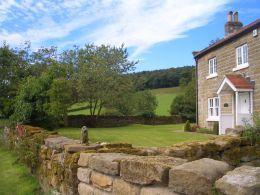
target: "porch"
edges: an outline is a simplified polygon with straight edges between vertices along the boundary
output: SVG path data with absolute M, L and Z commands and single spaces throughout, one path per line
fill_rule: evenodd
M 219 88 L 217 92 L 219 100 L 219 134 L 225 134 L 227 128 L 234 128 L 237 126 L 243 126 L 246 124 L 252 124 L 253 122 L 252 118 L 253 110 L 253 85 L 251 82 L 241 75 L 226 75 Z

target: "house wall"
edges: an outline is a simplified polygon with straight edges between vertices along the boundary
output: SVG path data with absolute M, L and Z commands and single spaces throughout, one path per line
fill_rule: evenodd
M 220 105 L 221 113 L 222 114 L 232 114 L 233 108 L 233 94 L 231 91 L 230 93 L 222 94 L 220 95 L 221 101 Z M 224 104 L 226 104 L 229 106 L 224 106 Z
M 209 128 L 212 126 L 212 122 L 207 122 L 206 120 L 208 116 L 208 98 L 217 96 L 216 92 L 220 85 L 223 79 L 225 74 L 235 74 L 244 73 L 248 76 L 250 76 L 251 80 L 255 80 L 254 101 L 254 111 L 260 111 L 260 28 L 258 28 L 258 36 L 253 38 L 252 31 L 233 41 L 228 43 L 223 46 L 212 51 L 199 58 L 197 62 L 198 80 L 198 123 L 201 127 L 205 127 Z M 236 67 L 236 52 L 235 48 L 246 43 L 248 44 L 248 55 L 249 67 L 242 70 L 235 71 L 231 70 Z M 205 79 L 208 75 L 208 60 L 213 57 L 217 57 L 217 70 L 218 76 L 210 79 Z M 223 100 L 219 103 L 223 104 Z

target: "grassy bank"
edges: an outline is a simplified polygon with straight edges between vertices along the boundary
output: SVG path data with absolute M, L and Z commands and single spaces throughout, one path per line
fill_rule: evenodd
M 179 87 L 174 87 L 170 88 L 164 88 L 154 89 L 150 91 L 156 96 L 158 103 L 158 105 L 156 109 L 156 115 L 161 116 L 168 116 L 170 115 L 169 110 L 170 112 L 170 106 L 172 102 L 172 101 L 177 95 L 182 93 L 184 91 Z M 89 109 L 85 108 L 89 105 L 85 102 L 81 103 L 77 103 L 71 106 L 71 110 L 77 109 L 79 110 L 69 112 L 69 115 L 90 115 Z M 110 111 L 109 109 L 104 108 L 101 113 L 102 114 L 103 114 Z
M 107 128 L 93 128 L 89 129 L 89 137 L 92 142 L 96 142 L 98 141 L 115 143 L 116 142 L 124 142 L 131 143 L 135 146 L 155 146 L 159 147 L 164 146 L 170 146 L 177 143 L 181 142 L 192 141 L 200 141 L 209 139 L 212 135 L 198 133 L 188 132 L 183 132 L 183 124 L 167 125 L 160 125 L 156 126 L 148 125 L 139 125 L 131 125 L 123 127 Z M 80 128 L 62 128 L 58 130 L 59 134 L 72 138 L 76 139 L 80 139 Z
M 35 178 L 30 174 L 29 169 L 28 169 L 23 165 L 16 162 L 17 157 L 14 153 L 0 146 L 0 154 L 1 158 L 0 163 L 0 194 L 3 195 L 30 195 L 37 194 L 39 187 L 39 186 Z
M 183 91 L 180 87 L 173 87 L 171 88 L 163 88 L 155 89 L 151 90 L 154 95 L 156 96 L 158 103 L 158 105 L 156 109 L 156 115 L 161 116 L 170 116 L 170 106 L 174 98 L 178 95 L 184 92 Z

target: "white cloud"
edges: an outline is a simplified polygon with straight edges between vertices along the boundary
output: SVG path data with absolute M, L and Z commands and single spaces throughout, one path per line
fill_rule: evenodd
M 222 10 L 229 0 L 164 0 L 102 0 L 98 1 L 92 0 L 59 0 L 55 1 L 49 0 L 36 1 L 28 0 L 19 1 L 11 0 L 5 0 L 0 5 L 0 36 L 0 41 L 5 40 L 11 44 L 18 44 L 29 39 L 35 47 L 58 40 L 64 47 L 64 43 L 69 43 L 80 44 L 89 42 L 93 42 L 97 44 L 109 44 L 120 45 L 123 43 L 128 47 L 133 47 L 136 55 L 148 49 L 158 43 L 173 40 L 185 36 L 185 32 L 191 29 L 207 24 L 214 14 Z M 16 28 L 8 28 L 8 25 Z M 73 33 L 77 33 L 76 39 Z

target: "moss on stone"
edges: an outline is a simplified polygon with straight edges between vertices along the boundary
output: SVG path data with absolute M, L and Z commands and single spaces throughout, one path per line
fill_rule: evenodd
M 241 163 L 242 162 L 248 162 L 255 159 L 260 158 L 260 151 L 259 147 L 253 146 L 246 146 L 242 147 L 238 147 L 232 148 L 228 150 L 223 153 L 223 160 L 227 162 L 232 165 L 236 165 L 235 166 Z
M 132 144 L 124 143 L 109 143 L 111 144 L 106 144 L 105 147 L 109 149 L 114 148 L 132 148 Z

